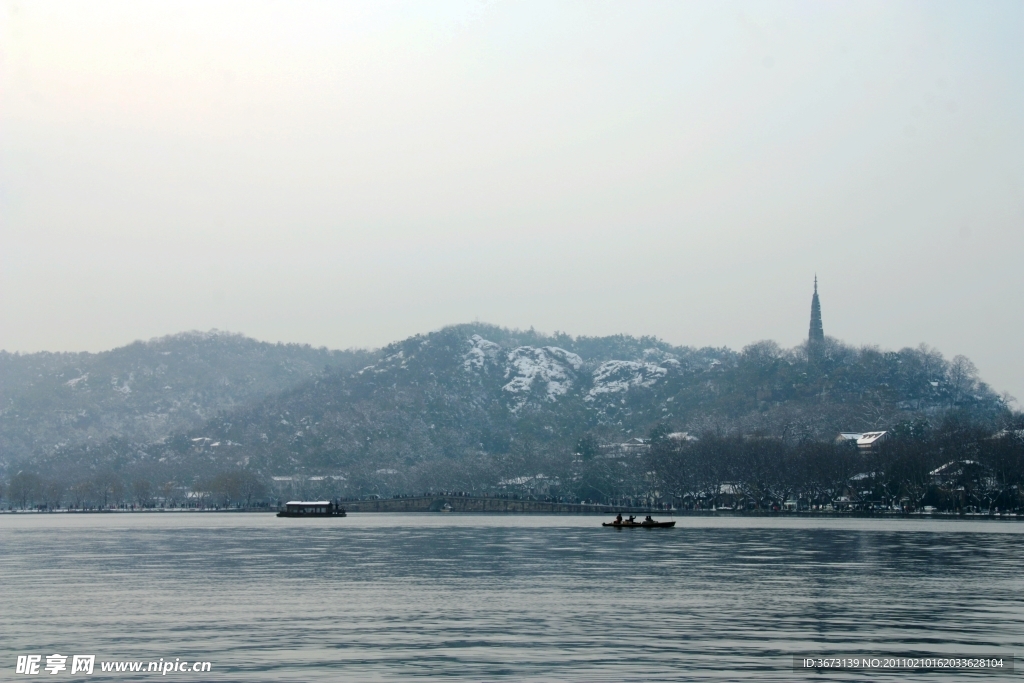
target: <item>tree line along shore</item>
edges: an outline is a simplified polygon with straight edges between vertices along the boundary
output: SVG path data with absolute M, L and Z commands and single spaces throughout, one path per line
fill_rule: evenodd
M 23 471 L 0 483 L 0 508 L 8 510 L 177 510 L 229 509 L 270 510 L 288 499 L 340 499 L 353 511 L 428 511 L 447 504 L 454 509 L 474 512 L 513 511 L 668 510 L 676 512 L 825 513 L 903 514 L 927 512 L 961 514 L 1014 514 L 1022 511 L 1024 475 L 1024 424 L 993 431 L 984 424 L 950 413 L 935 427 L 922 420 L 898 424 L 867 449 L 843 437 L 829 440 L 785 439 L 755 434 L 707 432 L 696 436 L 656 427 L 646 437 L 619 444 L 603 444 L 587 434 L 563 457 L 537 454 L 516 464 L 516 471 L 548 473 L 500 479 L 500 471 L 479 471 L 480 484 L 455 493 L 400 490 L 377 492 L 352 476 L 268 477 L 243 467 L 187 482 L 123 478 L 111 469 L 74 482 Z

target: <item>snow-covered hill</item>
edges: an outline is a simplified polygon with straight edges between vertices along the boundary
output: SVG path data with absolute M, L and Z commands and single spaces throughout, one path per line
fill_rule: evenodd
M 460 325 L 396 342 L 373 354 L 352 355 L 326 372 L 309 371 L 277 392 L 240 394 L 238 374 L 198 378 L 207 399 L 235 400 L 234 407 L 204 408 L 221 412 L 155 439 L 120 434 L 45 452 L 35 466 L 78 478 L 109 469 L 138 473 L 152 480 L 181 480 L 242 468 L 263 476 L 313 476 L 344 484 L 354 493 L 403 492 L 461 486 L 458 482 L 500 482 L 569 472 L 582 444 L 616 443 L 658 432 L 744 431 L 793 439 L 829 438 L 841 430 L 862 430 L 903 420 L 924 419 L 952 408 L 986 419 L 1006 408 L 979 379 L 929 349 L 907 349 L 889 353 L 848 347 L 831 340 L 823 357 L 811 361 L 801 348 L 786 350 L 766 341 L 737 352 L 728 349 L 676 347 L 654 338 L 552 336 L 485 325 Z M 113 380 L 93 366 L 78 366 L 51 381 L 52 391 L 73 393 L 86 386 L 122 402 L 153 395 L 144 362 Z M 278 349 L 259 348 L 269 368 L 285 362 Z M 162 349 L 139 349 L 148 358 L 161 359 Z
M 185 333 L 133 344 L 103 353 L 48 353 L 14 354 L 0 351 L 0 468 L 39 455 L 84 444 L 100 444 L 113 437 L 140 442 L 157 441 L 175 432 L 201 424 L 221 411 L 229 411 L 283 391 L 323 372 L 326 366 L 350 368 L 371 356 L 365 352 L 339 352 L 302 345 L 268 344 L 239 335 L 213 331 Z

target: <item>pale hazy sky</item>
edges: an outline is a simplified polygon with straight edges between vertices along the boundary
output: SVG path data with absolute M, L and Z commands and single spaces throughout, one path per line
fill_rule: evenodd
M 947 355 L 968 354 L 994 389 L 1024 395 L 1024 2 L 589 2 L 569 3 L 113 2 L 7 2 L 0 17 L 0 347 L 9 350 L 99 350 L 183 330 L 219 328 L 262 338 L 336 347 L 374 346 L 453 323 L 477 320 L 575 334 L 653 334 L 675 344 L 733 346 L 770 337 L 789 347 L 806 338 L 813 276 L 819 274 L 825 333 L 851 343 L 895 348 L 927 342 Z

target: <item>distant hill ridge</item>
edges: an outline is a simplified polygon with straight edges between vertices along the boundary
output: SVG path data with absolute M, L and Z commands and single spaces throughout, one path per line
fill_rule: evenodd
M 307 345 L 263 343 L 237 334 L 216 331 L 188 332 L 142 341 L 102 353 L 11 353 L 0 350 L 0 466 L 86 442 L 99 444 L 112 436 L 137 441 L 155 441 L 175 431 L 201 424 L 220 411 L 230 410 L 281 391 L 325 370 L 325 366 L 344 368 L 361 366 L 372 354 L 361 351 L 332 351 Z
M 483 324 L 465 324 L 411 337 L 374 352 L 332 352 L 304 347 L 267 345 L 240 337 L 171 337 L 167 343 L 194 350 L 192 361 L 177 370 L 209 373 L 191 395 L 209 397 L 207 421 L 168 429 L 158 438 L 138 438 L 122 432 L 107 441 L 47 450 L 37 465 L 69 471 L 103 468 L 143 472 L 152 479 L 184 478 L 244 467 L 262 475 L 331 474 L 361 492 L 414 490 L 431 482 L 509 478 L 549 468 L 551 460 L 570 457 L 583 437 L 606 442 L 649 433 L 654 429 L 756 433 L 788 439 L 827 438 L 841 430 L 863 430 L 915 419 L 927 419 L 952 409 L 992 423 L 1008 409 L 963 356 L 948 361 L 928 346 L 892 352 L 850 347 L 827 337 L 809 355 L 806 345 L 786 350 L 767 340 L 742 349 L 677 347 L 652 337 L 581 337 L 514 330 Z M 118 394 L 126 369 L 94 378 L 107 405 L 118 406 L 135 393 L 138 379 L 128 381 L 133 394 Z M 163 356 L 162 341 L 124 347 L 141 358 L 136 378 Z M 49 393 L 65 401 L 67 382 L 80 376 L 66 373 L 49 381 Z M 241 379 L 257 367 L 263 393 Z M 210 343 L 212 356 L 199 358 Z M 157 389 L 146 393 L 156 403 Z

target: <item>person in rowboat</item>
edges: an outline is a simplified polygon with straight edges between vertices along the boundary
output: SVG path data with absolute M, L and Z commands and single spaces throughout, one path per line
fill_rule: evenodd
M 628 519 L 628 523 L 632 524 L 635 523 L 635 516 L 631 515 L 630 515 Z
M 622 524 L 623 520 L 621 513 L 618 513 L 614 521 L 614 524 L 620 525 Z

